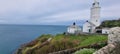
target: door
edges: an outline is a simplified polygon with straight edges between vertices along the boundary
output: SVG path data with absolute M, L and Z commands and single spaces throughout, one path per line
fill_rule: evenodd
M 89 29 L 89 34 L 91 31 L 91 29 Z

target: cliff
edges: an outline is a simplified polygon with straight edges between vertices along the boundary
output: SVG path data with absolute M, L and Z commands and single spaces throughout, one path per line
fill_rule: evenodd
M 19 48 L 15 54 L 47 54 L 61 51 L 61 52 L 65 50 L 66 50 L 70 51 L 68 50 L 74 51 L 71 49 L 76 49 L 85 48 L 83 47 L 91 48 L 92 45 L 93 47 L 97 45 L 93 45 L 97 43 L 98 43 L 97 46 L 99 43 L 99 47 L 97 48 L 100 48 L 106 45 L 101 43 L 105 43 L 107 40 L 107 35 L 94 34 L 86 35 L 70 35 L 58 34 L 54 36 L 53 36 L 49 34 L 47 35 L 42 35 L 36 39 L 26 44 L 25 44 Z M 73 53 L 72 51 L 71 53 Z

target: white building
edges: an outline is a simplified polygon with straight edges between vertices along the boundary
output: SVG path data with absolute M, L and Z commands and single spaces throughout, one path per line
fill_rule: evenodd
M 88 21 L 83 25 L 83 32 L 90 33 L 94 33 L 94 30 L 96 27 L 94 24 Z
M 109 32 L 110 28 L 102 28 L 102 34 L 109 34 Z
M 93 2 L 91 10 L 91 15 L 90 20 L 87 21 L 83 26 L 83 32 L 90 33 L 95 33 L 95 28 L 99 26 L 101 24 L 100 21 L 100 9 L 99 2 L 95 0 L 94 0 L 94 4 Z
M 67 33 L 73 34 L 81 32 L 81 28 L 74 23 L 72 24 L 74 25 L 69 26 L 67 29 Z
M 104 28 L 97 27 L 96 29 L 96 33 L 106 34 L 110 34 L 109 33 L 110 28 L 106 27 L 102 27 Z

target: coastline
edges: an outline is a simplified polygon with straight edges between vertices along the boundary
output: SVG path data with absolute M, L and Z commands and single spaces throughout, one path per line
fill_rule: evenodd
M 93 35 L 93 36 L 91 35 L 92 36 L 88 35 L 88 36 L 82 36 L 82 35 L 75 36 L 75 35 L 65 35 L 65 36 L 62 36 L 62 34 L 57 34 L 56 36 L 54 36 L 54 38 L 53 38 L 50 43 L 45 46 L 48 46 L 54 43 L 51 43 L 51 42 L 53 42 L 53 39 L 54 41 L 58 41 L 59 39 L 58 39 L 58 36 L 59 38 L 64 40 L 64 37 L 66 40 L 65 42 L 67 43 L 68 42 L 70 41 L 70 43 L 72 43 L 72 41 L 69 40 L 69 38 L 71 39 L 71 38 L 78 38 L 77 40 L 76 39 L 73 39 L 74 42 L 76 40 L 77 41 L 78 40 L 79 41 L 79 38 L 78 37 L 81 37 L 85 39 L 85 37 L 88 37 L 88 38 L 93 38 L 93 39 L 97 37 L 101 38 L 100 37 L 105 37 L 105 35 L 102 36 L 102 35 L 100 36 L 100 33 L 99 36 Z M 20 54 L 21 53 L 21 54 L 24 54 L 24 53 L 21 53 L 22 52 L 24 51 L 23 49 L 24 49 L 27 47 L 26 45 L 28 44 L 30 46 L 29 44 L 30 44 L 30 42 L 24 45 L 22 45 L 17 51 L 15 54 Z M 37 39 L 41 40 L 41 38 L 47 37 L 46 36 L 41 36 L 37 38 Z M 92 45 L 96 45 L 91 43 L 86 45 L 83 45 L 83 47 L 88 46 L 92 44 Z M 70 48 L 61 49 L 63 50 L 71 49 L 74 48 L 75 46 Z M 40 49 L 41 48 L 41 51 L 44 46 L 42 48 L 40 47 L 40 45 L 38 46 L 39 48 L 38 49 Z M 34 50 L 26 51 L 26 52 L 30 52 Z M 62 46 L 63 44 L 60 44 L 59 46 Z M 65 46 L 71 46 L 69 44 Z M 23 50 L 23 51 L 20 52 L 20 50 Z M 60 49 L 58 52 L 61 51 Z M 108 40 L 105 38 L 105 40 Z M 60 41 L 62 43 L 62 40 Z M 57 51 L 54 51 L 54 52 L 57 52 Z M 60 36 L 62 36 L 61 38 Z M 101 41 L 103 41 L 102 39 Z M 53 52 L 51 51 L 51 53 Z M 50 49 L 50 48 L 47 48 Z M 36 50 L 36 49 L 33 49 Z M 68 37 L 66 38 L 66 37 Z M 68 39 L 68 41 L 67 40 Z M 105 42 L 107 42 L 105 41 Z M 90 36 L 90 37 L 89 36 Z M 96 37 L 95 36 L 96 36 Z M 56 38 L 57 38 L 57 39 Z M 81 39 L 81 38 L 80 38 Z M 36 40 L 36 39 L 35 40 Z M 34 40 L 33 40 L 34 41 Z M 45 40 L 44 40 L 45 41 Z M 84 42 L 84 41 L 83 41 Z M 43 42 L 44 43 L 44 42 Z M 79 42 L 78 42 L 79 43 Z M 97 42 L 96 42 L 97 43 Z M 102 42 L 103 43 L 103 42 Z M 57 44 L 57 43 L 56 43 Z M 36 44 L 35 44 L 36 45 Z M 82 46 L 82 45 L 81 45 Z M 76 46 L 77 47 L 77 46 Z M 57 49 L 57 48 L 56 48 Z M 47 49 L 46 49 L 47 50 Z M 44 53 L 45 53 L 45 52 Z

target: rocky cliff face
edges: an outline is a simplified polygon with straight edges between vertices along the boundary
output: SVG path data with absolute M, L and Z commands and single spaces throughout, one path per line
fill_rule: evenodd
M 111 29 L 110 28 L 110 32 L 108 36 L 108 45 L 95 52 L 94 54 L 120 54 L 120 27 L 116 27 Z

